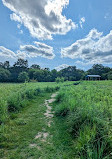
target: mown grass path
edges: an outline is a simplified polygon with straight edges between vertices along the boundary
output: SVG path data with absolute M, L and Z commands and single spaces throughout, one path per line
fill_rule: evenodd
M 17 114 L 15 119 L 11 120 L 6 124 L 4 129 L 3 140 L 0 145 L 0 159 L 55 159 L 69 159 L 69 150 L 67 147 L 67 153 L 66 150 L 66 140 L 69 141 L 64 131 L 63 127 L 63 123 L 58 123 L 57 118 L 56 121 L 54 116 L 53 118 L 53 113 L 51 107 L 51 103 L 54 102 L 56 94 L 50 95 L 52 94 L 46 94 L 45 96 L 37 97 L 37 98 L 30 101 L 27 107 L 23 109 L 20 113 Z M 60 127 L 61 129 L 63 131 L 60 131 Z
M 58 123 L 58 119 L 56 119 L 53 115 L 52 109 L 51 106 L 52 102 L 54 102 L 56 94 L 46 94 L 45 96 L 41 96 L 28 102 L 28 106 L 21 111 L 21 112 L 17 114 L 15 119 L 11 120 L 6 124 L 4 129 L 3 140 L 0 145 L 0 159 L 55 159 L 68 159 L 73 157 L 69 155 L 71 151 L 69 140 L 70 136 L 67 134 L 65 132 L 63 121 L 60 123 Z
M 38 148 L 39 146 L 42 148 L 43 146 L 41 142 L 39 142 L 34 138 L 38 133 L 39 132 L 43 131 L 43 129 L 47 129 L 46 120 L 44 114 L 46 112 L 46 108 L 44 104 L 45 99 L 48 99 L 50 96 L 50 94 L 46 94 L 46 96 L 37 97 L 36 99 L 30 101 L 27 107 L 19 113 L 15 119 L 11 120 L 5 125 L 3 137 L 4 139 L 0 146 L 0 158 L 7 159 L 21 159 L 34 158 L 32 157 L 39 158 L 41 155 L 41 151 L 37 148 L 30 147 L 29 145 L 31 144 L 38 143 Z

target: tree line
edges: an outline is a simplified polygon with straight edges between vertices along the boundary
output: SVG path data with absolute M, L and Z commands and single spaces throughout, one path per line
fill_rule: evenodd
M 47 82 L 53 82 L 57 80 L 58 81 L 67 81 L 65 80 L 71 81 L 75 81 L 84 80 L 86 75 L 89 74 L 101 75 L 101 79 L 104 80 L 112 80 L 112 68 L 103 66 L 102 64 L 94 64 L 91 69 L 90 69 L 86 71 L 79 69 L 76 68 L 76 66 L 70 66 L 67 68 L 58 71 L 55 69 L 51 70 L 51 72 L 49 68 L 46 68 L 42 69 L 39 65 L 35 64 L 29 67 L 28 65 L 28 61 L 23 59 L 19 59 L 12 65 L 14 66 L 10 66 L 10 62 L 8 61 L 3 62 L 5 63 L 0 62 L 0 82 L 21 82 L 30 81 Z

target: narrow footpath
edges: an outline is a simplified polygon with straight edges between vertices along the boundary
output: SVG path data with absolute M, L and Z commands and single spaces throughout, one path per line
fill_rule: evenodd
M 2 148 L 0 148 L 0 159 L 73 159 L 75 158 L 71 156 L 71 149 L 72 151 L 70 144 L 71 139 L 67 132 L 65 130 L 66 124 L 65 126 L 64 121 L 63 119 L 59 119 L 55 116 L 53 111 L 55 106 L 55 103 L 53 103 L 55 100 L 57 93 L 51 94 L 47 93 L 43 96 L 39 96 L 33 100 L 29 101 L 28 106 L 18 113 L 14 119 L 10 120 L 4 128 L 5 132 L 2 137 L 4 140 L 2 144 Z

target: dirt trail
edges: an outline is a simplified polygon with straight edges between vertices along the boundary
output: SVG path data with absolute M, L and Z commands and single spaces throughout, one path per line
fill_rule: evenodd
M 45 117 L 47 122 L 46 123 L 48 127 L 50 127 L 52 122 L 52 119 L 54 115 L 53 113 L 55 112 L 51 111 L 52 108 L 51 107 L 49 104 L 53 103 L 55 100 L 56 95 L 57 97 L 57 93 L 53 93 L 55 94 L 52 94 L 50 99 L 49 100 L 45 100 L 45 104 L 44 104 L 46 107 L 47 108 L 45 113 L 44 114 Z M 37 132 L 39 133 L 35 136 L 35 140 L 40 139 L 41 142 L 46 142 L 47 138 L 49 135 L 49 134 L 43 127 L 43 132 Z M 30 144 L 30 146 L 29 144 L 30 148 L 37 147 L 39 149 L 41 148 L 36 144 Z

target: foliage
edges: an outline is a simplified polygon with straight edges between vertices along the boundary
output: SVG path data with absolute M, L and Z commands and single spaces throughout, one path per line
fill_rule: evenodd
M 23 59 L 18 59 L 17 62 L 15 62 L 14 66 L 13 64 L 14 67 L 27 68 L 28 66 L 28 61 Z
M 0 82 L 16 82 L 16 83 L 22 81 L 20 82 L 24 82 L 24 80 L 19 78 L 19 80 L 18 82 L 18 77 L 20 74 L 20 73 L 24 72 L 28 73 L 28 76 L 30 81 L 35 80 L 39 82 L 55 82 L 57 79 L 57 82 L 63 82 L 63 78 L 65 82 L 66 81 L 75 81 L 84 80 L 86 75 L 88 74 L 101 75 L 101 78 L 102 80 L 109 79 L 111 80 L 112 79 L 111 75 L 112 69 L 108 67 L 106 67 L 100 64 L 96 64 L 92 66 L 92 68 L 86 71 L 80 70 L 82 69 L 77 69 L 76 66 L 70 66 L 66 68 L 59 71 L 58 71 L 54 69 L 50 71 L 50 69 L 48 68 L 41 68 L 38 64 L 34 64 L 29 67 L 28 66 L 28 61 L 23 59 L 18 59 L 17 62 L 15 62 L 13 66 L 10 66 L 10 65 L 9 61 L 5 61 L 4 63 L 0 62 L 0 74 L 1 72 Z M 58 79 L 60 78 L 61 80 Z
M 111 80 L 112 80 L 112 71 L 110 71 L 107 75 L 108 79 Z
M 3 68 L 0 68 L 0 82 L 7 82 L 10 77 L 10 75 L 11 75 L 9 71 Z
M 34 69 L 39 69 L 40 70 L 41 69 L 39 65 L 35 64 L 34 64 L 29 68 Z
M 29 81 L 28 73 L 26 72 L 21 72 L 18 77 L 18 81 L 21 82 Z
M 63 83 L 64 82 L 64 78 L 63 77 L 59 78 L 61 77 L 57 77 L 55 80 L 55 82 L 59 83 L 62 82 Z

